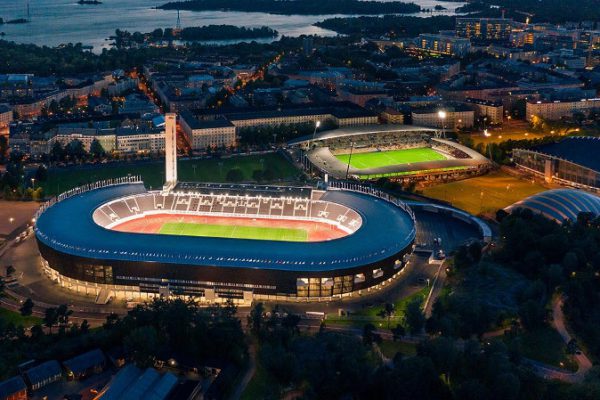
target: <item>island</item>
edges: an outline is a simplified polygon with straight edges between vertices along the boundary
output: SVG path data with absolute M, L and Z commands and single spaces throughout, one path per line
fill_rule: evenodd
M 131 32 L 121 30 L 117 30 L 114 36 L 110 37 L 115 41 L 116 48 L 125 48 L 130 47 L 132 43 L 140 44 L 145 43 L 155 43 L 165 41 L 181 40 L 190 42 L 195 41 L 242 40 L 247 39 L 272 38 L 276 37 L 280 34 L 275 30 L 266 26 L 254 28 L 241 27 L 230 25 L 209 25 L 197 27 L 187 27 L 180 30 L 169 28 L 164 29 L 159 28 L 149 33 Z
M 102 4 L 102 2 L 97 0 L 79 0 L 78 3 L 78 4 L 83 5 L 97 5 Z
M 369 0 L 304 0 L 300 1 L 290 0 L 258 0 L 254 1 L 240 0 L 191 0 L 170 2 L 158 7 L 160 9 L 169 10 L 214 11 L 224 10 L 246 12 L 260 12 L 272 14 L 289 15 L 364 14 L 368 15 L 389 14 L 409 14 L 421 12 L 421 8 L 418 4 L 395 1 L 384 2 Z

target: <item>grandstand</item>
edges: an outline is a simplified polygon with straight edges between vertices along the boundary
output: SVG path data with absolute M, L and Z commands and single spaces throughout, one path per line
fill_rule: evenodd
M 543 178 L 549 183 L 554 183 L 583 189 L 600 194 L 600 159 L 596 156 L 600 150 L 600 138 L 594 137 L 569 137 L 559 141 L 544 144 L 528 149 L 513 149 L 513 158 L 518 168 Z
M 488 160 L 478 153 L 453 141 L 442 139 L 438 130 L 404 125 L 372 125 L 368 126 L 338 129 L 300 138 L 289 143 L 291 151 L 307 170 L 321 174 L 327 174 L 335 178 L 376 179 L 384 177 L 394 179 L 410 180 L 453 179 L 480 174 L 488 170 L 490 165 Z
M 354 233 L 362 225 L 362 218 L 357 212 L 347 207 L 318 199 L 324 193 L 307 188 L 273 187 L 250 185 L 211 185 L 179 184 L 173 192 L 153 192 L 116 199 L 105 204 L 93 211 L 93 218 L 96 223 L 105 228 L 128 232 L 156 233 L 171 234 L 178 232 L 194 236 L 229 237 L 262 240 L 284 240 L 301 241 L 330 240 Z M 291 229 L 305 232 L 307 236 L 302 240 L 303 235 L 296 232 L 292 234 Z M 193 228 L 189 224 L 199 225 Z M 282 192 L 289 195 L 282 197 Z

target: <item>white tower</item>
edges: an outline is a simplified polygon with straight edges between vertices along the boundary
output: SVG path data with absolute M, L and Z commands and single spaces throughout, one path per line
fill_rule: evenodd
M 177 149 L 176 126 L 176 113 L 167 113 L 165 116 L 165 157 L 166 161 L 165 168 L 166 166 L 165 177 L 165 189 L 172 189 L 177 183 Z

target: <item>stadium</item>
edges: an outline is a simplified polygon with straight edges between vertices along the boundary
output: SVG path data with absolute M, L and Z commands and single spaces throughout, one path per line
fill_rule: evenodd
M 491 166 L 487 159 L 475 151 L 452 141 L 440 138 L 440 130 L 404 125 L 372 125 L 336 129 L 297 139 L 289 143 L 290 148 L 295 157 L 308 171 L 330 176 L 339 179 L 351 178 L 365 180 L 384 178 L 408 181 L 442 181 L 459 179 L 484 173 Z
M 513 159 L 519 168 L 538 176 L 543 177 L 546 181 L 584 189 L 600 193 L 600 161 L 596 155 L 600 152 L 600 139 L 593 137 L 570 137 L 557 142 L 543 144 L 530 149 L 513 149 Z
M 178 183 L 168 190 L 148 191 L 139 179 L 130 177 L 114 181 L 107 181 L 72 190 L 45 206 L 36 218 L 36 237 L 46 273 L 62 286 L 78 292 L 96 296 L 97 303 L 104 303 L 111 298 L 130 300 L 147 299 L 159 295 L 181 294 L 208 300 L 233 299 L 248 301 L 256 298 L 310 301 L 343 297 L 381 285 L 402 270 L 415 238 L 415 222 L 413 212 L 402 203 L 376 192 L 362 193 L 360 187 L 342 189 L 330 186 L 319 190 L 308 187 L 292 187 L 187 183 Z

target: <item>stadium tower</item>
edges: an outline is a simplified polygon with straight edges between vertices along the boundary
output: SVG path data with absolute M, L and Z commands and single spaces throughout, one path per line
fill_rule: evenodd
M 176 126 L 176 114 L 172 113 L 167 113 L 165 117 L 165 155 L 166 165 L 164 190 L 168 191 L 174 188 L 177 183 L 177 149 Z

